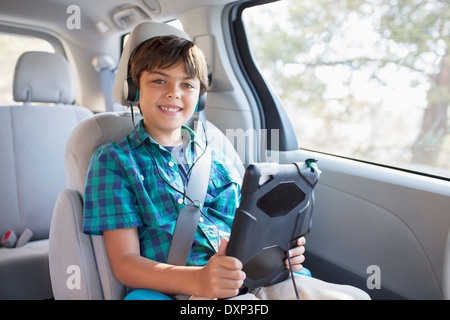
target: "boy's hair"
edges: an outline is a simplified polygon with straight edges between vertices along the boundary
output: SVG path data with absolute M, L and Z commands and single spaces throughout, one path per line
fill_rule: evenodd
M 129 67 L 129 76 L 139 90 L 139 81 L 142 71 L 152 72 L 155 68 L 168 68 L 176 66 L 179 62 L 184 62 L 186 69 L 188 75 L 193 78 L 198 78 L 200 81 L 200 96 L 206 92 L 208 82 L 207 67 L 205 57 L 202 51 L 191 41 L 175 36 L 161 36 L 147 40 L 138 46 L 130 58 Z

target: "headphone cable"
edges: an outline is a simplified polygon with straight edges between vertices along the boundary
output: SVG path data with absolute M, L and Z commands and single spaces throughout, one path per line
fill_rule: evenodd
M 205 147 L 199 157 L 196 158 L 193 163 L 188 170 L 186 176 L 186 180 L 184 184 L 184 193 L 177 188 L 168 182 L 162 175 L 159 168 L 157 162 L 152 153 L 145 144 L 140 136 L 137 131 L 135 122 L 134 111 L 132 103 L 130 101 L 131 114 L 132 118 L 133 128 L 140 141 L 151 157 L 154 164 L 157 170 L 157 174 L 164 183 L 171 188 L 176 192 L 183 195 L 183 203 L 186 199 L 190 201 L 190 205 L 191 204 L 198 208 L 201 214 L 211 222 L 214 226 L 216 230 L 216 235 L 218 240 L 217 249 L 220 243 L 220 232 L 219 228 L 215 222 L 203 212 L 203 208 L 198 200 L 192 200 L 186 193 L 187 185 L 192 169 L 197 162 L 205 153 L 208 146 L 208 142 L 206 130 L 204 123 L 200 121 L 204 132 L 205 140 Z

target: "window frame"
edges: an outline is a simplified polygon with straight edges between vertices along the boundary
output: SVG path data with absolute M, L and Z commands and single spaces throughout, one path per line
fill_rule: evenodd
M 8 35 L 29 37 L 42 39 L 50 43 L 50 45 L 54 48 L 55 52 L 62 55 L 67 58 L 66 52 L 61 42 L 54 36 L 48 33 L 42 31 L 29 29 L 22 27 L 14 26 L 0 23 L 0 33 Z
M 242 19 L 242 14 L 245 9 L 252 7 L 278 1 L 280 0 L 253 0 L 249 1 L 244 1 L 234 5 L 230 11 L 228 23 L 232 42 L 232 49 L 238 62 L 238 66 L 256 101 L 262 119 L 261 128 L 267 130 L 267 146 L 272 146 L 272 130 L 278 130 L 278 151 L 290 151 L 299 149 L 296 135 L 290 120 L 282 104 L 277 95 L 263 77 L 253 59 L 246 35 L 244 23 Z

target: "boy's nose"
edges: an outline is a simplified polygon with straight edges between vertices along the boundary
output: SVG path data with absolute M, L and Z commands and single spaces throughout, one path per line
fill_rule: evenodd
M 170 87 L 169 87 L 167 92 L 166 95 L 167 98 L 175 99 L 179 99 L 180 97 L 180 93 L 177 87 L 176 86 L 172 86 Z

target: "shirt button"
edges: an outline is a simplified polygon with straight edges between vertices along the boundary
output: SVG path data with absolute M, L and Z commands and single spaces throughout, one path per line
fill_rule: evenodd
M 176 201 L 180 204 L 184 203 L 183 202 L 183 199 L 181 198 L 180 198 Z
M 199 220 L 202 224 L 204 220 L 204 218 L 202 217 L 200 217 Z
M 171 167 L 175 166 L 173 165 L 175 164 L 171 161 L 167 163 L 169 164 L 168 165 Z

